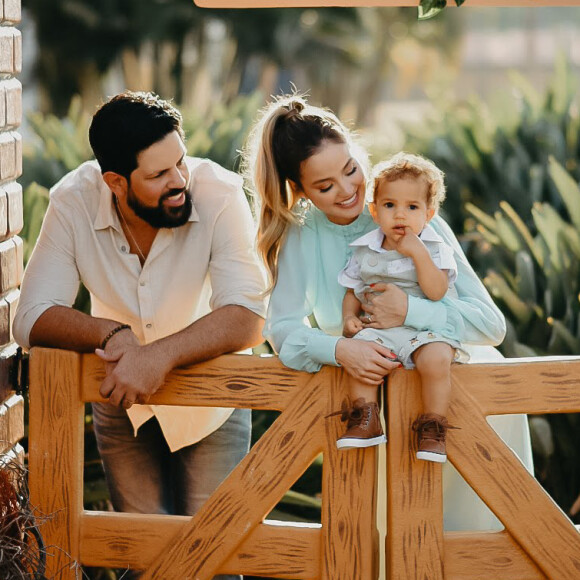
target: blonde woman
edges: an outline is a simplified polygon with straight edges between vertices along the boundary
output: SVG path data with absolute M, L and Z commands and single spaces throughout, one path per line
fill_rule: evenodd
M 352 254 L 351 242 L 376 227 L 365 205 L 366 172 L 364 155 L 354 144 L 350 132 L 331 111 L 309 105 L 301 96 L 289 95 L 275 100 L 263 110 L 250 135 L 244 155 L 247 177 L 259 204 L 258 248 L 269 272 L 271 293 L 264 334 L 285 365 L 298 370 L 317 372 L 324 364 L 340 366 L 358 383 L 374 387 L 394 368 L 399 366 L 390 350 L 374 342 L 342 337 L 342 304 L 345 290 L 338 282 L 338 275 Z M 447 296 L 437 302 L 407 294 L 392 284 L 380 284 L 374 287 L 375 294 L 361 305 L 365 312 L 361 319 L 363 327 L 382 328 L 401 326 L 452 333 L 461 342 L 484 345 L 498 345 L 505 335 L 505 320 L 465 257 L 454 235 L 443 219 L 436 215 L 429 224 L 453 250 L 458 270 L 455 297 Z M 498 524 L 491 513 L 451 467 L 444 467 L 444 482 L 449 500 L 445 504 L 446 529 L 486 529 Z M 505 421 L 504 432 L 510 434 L 509 444 L 531 465 L 531 454 L 526 419 L 521 417 Z M 473 360 L 482 360 L 482 354 L 476 348 L 469 350 Z M 306 320 L 313 315 L 318 328 L 311 327 Z

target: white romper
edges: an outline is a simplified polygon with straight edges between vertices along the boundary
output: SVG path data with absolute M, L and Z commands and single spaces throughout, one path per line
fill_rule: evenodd
M 378 228 L 357 239 L 349 245 L 355 248 L 353 254 L 346 266 L 339 274 L 338 281 L 342 286 L 353 289 L 354 293 L 361 302 L 365 301 L 365 292 L 372 292 L 371 284 L 382 282 L 395 284 L 408 294 L 426 298 L 418 283 L 416 270 L 412 258 L 405 256 L 394 250 L 385 250 L 382 245 L 385 234 Z M 401 326 L 396 328 L 382 329 L 366 328 L 357 333 L 353 338 L 361 340 L 374 341 L 391 349 L 406 369 L 414 368 L 412 354 L 420 347 L 431 342 L 444 342 L 456 349 L 455 362 L 467 362 L 469 356 L 457 339 L 426 329 L 419 331 L 415 328 Z M 457 274 L 457 265 L 453 256 L 453 251 L 428 224 L 419 236 L 427 248 L 435 264 L 439 269 L 447 271 L 449 279 L 448 295 L 457 296 L 454 284 Z

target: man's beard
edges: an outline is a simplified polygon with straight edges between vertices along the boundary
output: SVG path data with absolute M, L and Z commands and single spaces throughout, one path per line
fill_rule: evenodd
M 184 225 L 189 219 L 192 213 L 193 205 L 191 195 L 187 189 L 177 189 L 171 190 L 162 196 L 159 200 L 157 207 L 144 206 L 139 200 L 130 186 L 127 193 L 127 203 L 136 215 L 151 225 L 156 228 L 174 228 Z M 163 205 L 163 201 L 172 196 L 182 193 L 185 192 L 185 201 L 181 206 L 175 207 Z

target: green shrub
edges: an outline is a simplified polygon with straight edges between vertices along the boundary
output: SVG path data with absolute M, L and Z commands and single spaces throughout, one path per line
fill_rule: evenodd
M 580 351 L 580 189 L 575 179 L 552 157 L 549 161 L 548 174 L 567 218 L 562 217 L 551 204 L 536 202 L 531 209 L 529 219 L 534 228 L 527 228 L 524 216 L 520 217 L 506 200 L 500 203 L 500 209 L 491 216 L 468 203 L 465 208 L 475 219 L 478 241 L 470 254 L 481 271 L 485 270 L 484 282 L 506 316 L 510 332 L 501 348 L 507 356 L 564 355 L 578 355 Z M 536 462 L 536 475 L 562 508 L 567 512 L 580 492 L 580 467 L 578 445 L 580 438 L 580 416 L 550 414 L 530 421 Z

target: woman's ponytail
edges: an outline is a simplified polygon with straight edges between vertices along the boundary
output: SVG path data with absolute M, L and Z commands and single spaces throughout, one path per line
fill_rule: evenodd
M 271 291 L 277 280 L 277 268 L 279 252 L 289 227 L 296 219 L 293 208 L 301 193 L 300 172 L 302 163 L 315 153 L 325 140 L 343 143 L 348 141 L 348 132 L 336 117 L 329 111 L 308 105 L 301 95 L 290 95 L 277 99 L 265 108 L 249 136 L 243 158 L 243 171 L 252 191 L 256 194 L 259 211 L 259 220 L 257 244 L 258 250 L 269 272 Z

